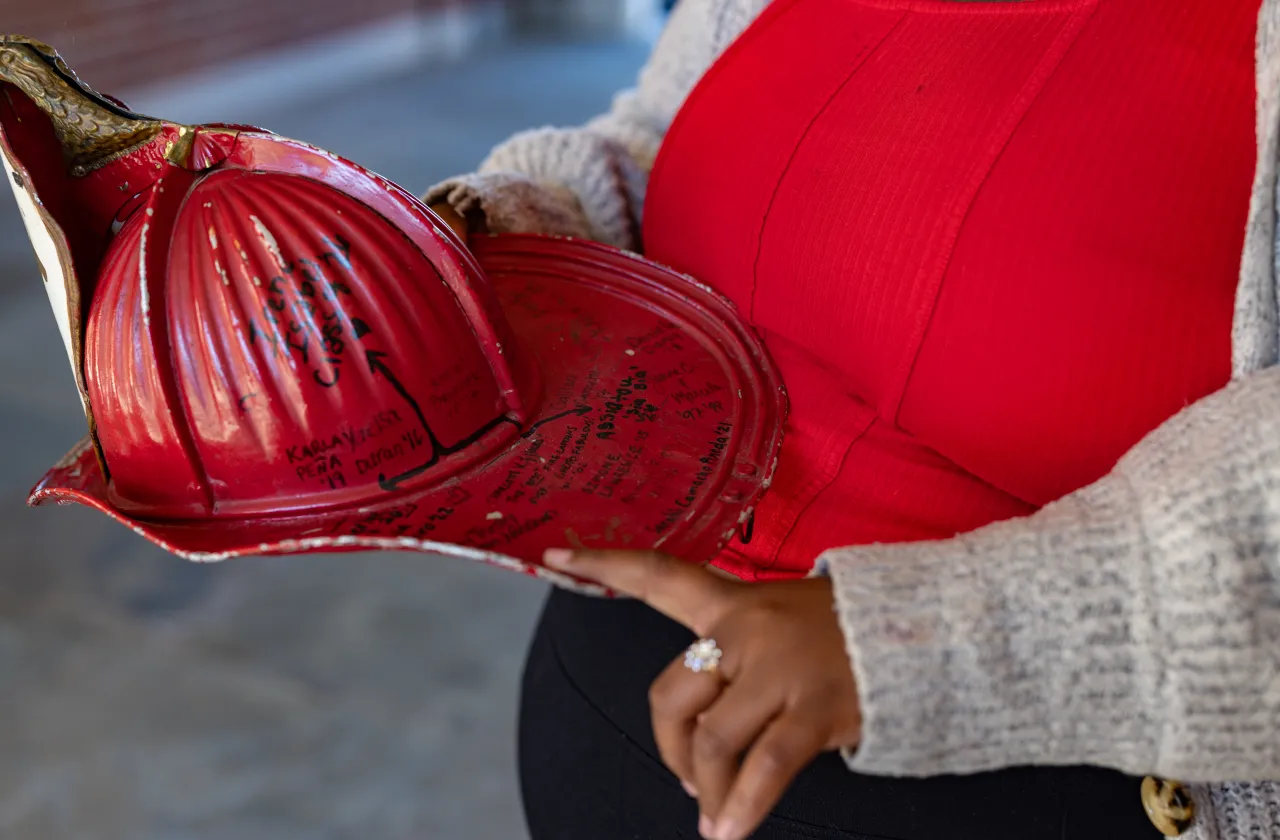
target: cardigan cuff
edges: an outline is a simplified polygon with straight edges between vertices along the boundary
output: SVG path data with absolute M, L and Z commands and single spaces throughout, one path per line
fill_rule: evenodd
M 1010 766 L 1057 764 L 1102 764 L 1138 772 L 1156 765 L 1160 727 L 1144 717 L 1154 707 L 1161 675 L 1142 656 L 1156 630 L 1141 605 L 1151 569 L 1139 558 L 1144 538 L 1120 483 L 1111 479 L 1028 518 L 1001 523 L 952 540 L 834 550 L 820 557 L 815 573 L 832 578 L 837 610 L 859 689 L 864 725 L 862 744 L 844 755 L 853 771 L 880 775 L 921 776 L 979 772 Z
M 457 176 L 436 185 L 426 192 L 423 200 L 429 205 L 446 202 L 463 217 L 472 220 L 479 216 L 487 233 L 526 233 L 590 239 L 596 238 L 573 193 L 562 186 L 536 182 L 515 172 L 489 172 Z

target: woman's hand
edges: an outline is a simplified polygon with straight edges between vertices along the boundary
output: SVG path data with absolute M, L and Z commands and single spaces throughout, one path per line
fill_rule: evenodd
M 858 745 L 862 722 L 856 686 L 835 611 L 830 581 L 822 579 L 750 585 L 719 576 L 706 569 L 654 552 L 551 550 L 544 555 L 547 565 L 642 600 L 724 651 L 716 671 L 696 673 L 685 666 L 684 651 L 651 686 L 650 699 L 654 736 L 665 763 L 700 803 L 702 836 L 719 840 L 741 840 L 754 831 L 776 805 L 797 774 L 821 752 Z
M 444 221 L 464 243 L 468 241 L 470 232 L 470 226 L 466 218 L 446 202 L 440 202 L 431 205 L 430 209 Z

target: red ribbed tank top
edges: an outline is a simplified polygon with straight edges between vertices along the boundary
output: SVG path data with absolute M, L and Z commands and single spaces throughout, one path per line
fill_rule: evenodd
M 700 81 L 671 128 L 650 181 L 644 229 L 646 253 L 728 294 L 759 330 L 782 372 L 792 404 L 773 487 L 757 509 L 753 538 L 726 551 L 716 564 L 749 580 L 805 574 L 825 549 L 846 545 L 949 537 L 994 521 L 1024 515 L 1105 475 L 1123 453 L 1169 416 L 1228 382 L 1233 309 L 1254 163 L 1254 39 L 1259 0 L 1030 0 L 1014 3 L 931 0 L 775 0 Z

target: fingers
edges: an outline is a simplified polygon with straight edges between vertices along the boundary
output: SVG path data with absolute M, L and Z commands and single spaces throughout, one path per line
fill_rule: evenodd
M 767 683 L 748 681 L 729 686 L 696 723 L 692 735 L 691 751 L 693 770 L 692 782 L 697 791 L 700 809 L 706 820 L 714 821 L 719 818 L 722 808 L 739 773 L 741 757 L 766 729 L 783 708 L 783 697 Z
M 597 582 L 615 591 L 640 600 L 700 635 L 705 635 L 727 610 L 735 584 L 710 573 L 698 566 L 655 552 L 570 550 L 552 549 L 544 553 L 544 561 L 549 567 Z
M 465 218 L 446 202 L 438 202 L 429 208 L 446 223 L 450 228 L 464 243 L 468 240 L 469 226 Z
M 649 693 L 651 716 L 655 740 L 664 763 L 685 785 L 692 785 L 695 779 L 692 755 L 692 737 L 699 716 L 711 707 L 724 690 L 726 684 L 718 675 L 705 673 L 695 674 L 685 667 L 682 659 L 677 659 L 652 684 Z
M 744 840 L 772 811 L 796 777 L 822 750 L 825 740 L 819 727 L 812 724 L 807 717 L 792 710 L 772 721 L 750 750 L 712 826 L 710 835 L 717 840 Z

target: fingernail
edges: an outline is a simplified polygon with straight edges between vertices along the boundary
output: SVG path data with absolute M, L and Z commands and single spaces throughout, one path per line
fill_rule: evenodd
M 714 828 L 713 836 L 714 840 L 741 840 L 736 823 L 732 819 L 722 818 Z
M 698 794 L 696 790 L 690 783 L 686 781 L 681 782 L 683 788 L 688 795 L 692 798 L 696 799 Z
M 699 833 L 707 840 L 718 840 L 715 831 L 715 824 L 707 815 L 701 815 L 699 823 Z
M 554 548 L 545 550 L 543 557 L 544 563 L 551 567 L 559 569 L 566 569 L 570 566 L 573 555 L 572 551 L 565 549 L 558 549 Z

